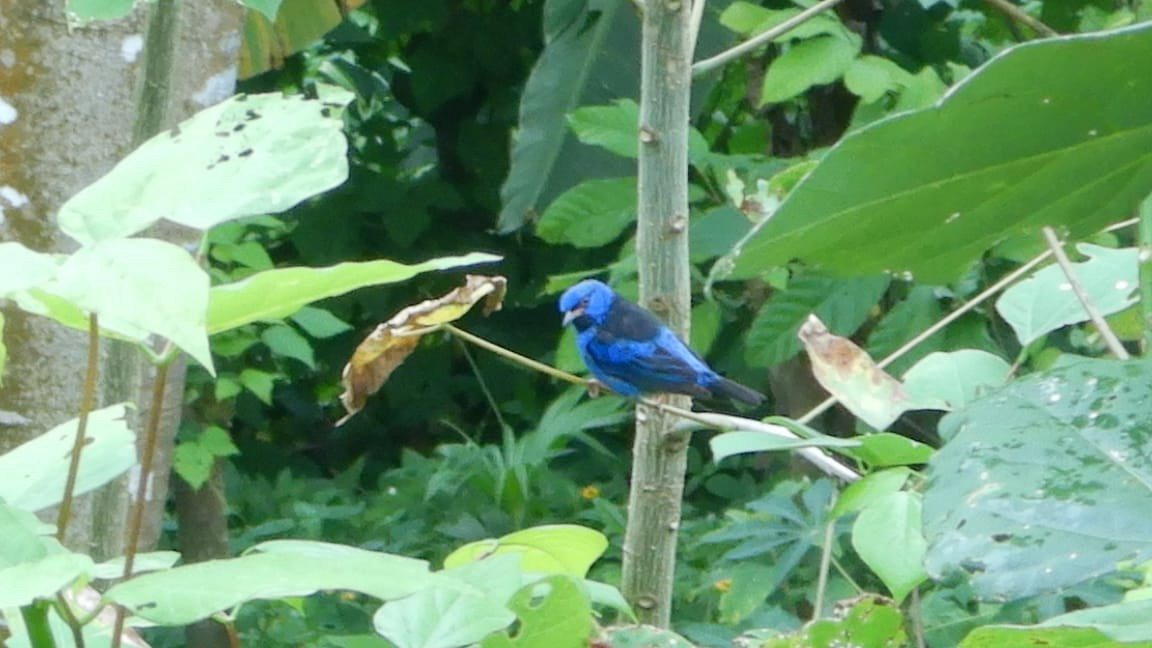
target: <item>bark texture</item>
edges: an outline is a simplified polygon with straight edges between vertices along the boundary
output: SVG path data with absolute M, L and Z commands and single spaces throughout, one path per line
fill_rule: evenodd
M 60 2 L 31 3 L 14 0 L 0 1 L 0 117 L 0 168 L 0 241 L 18 241 L 37 251 L 69 253 L 78 246 L 55 228 L 55 211 L 72 195 L 110 170 L 117 161 L 150 135 L 232 94 L 243 9 L 229 0 L 178 3 L 168 0 L 144 5 L 122 20 L 69 27 Z M 4 341 L 10 353 L 0 397 L 0 409 L 20 415 L 26 422 L 5 426 L 13 417 L 0 417 L 0 452 L 77 415 L 86 349 L 85 334 L 6 307 Z M 91 553 L 99 560 L 122 553 L 125 514 L 131 502 L 126 478 L 78 501 L 66 543 Z M 146 408 L 154 372 L 137 350 L 125 344 L 102 343 L 98 406 L 129 400 Z M 181 400 L 182 371 L 175 367 L 166 401 L 156 476 L 149 487 L 149 508 L 142 546 L 150 546 L 157 538 L 166 495 L 169 458 Z M 146 233 L 178 244 L 197 240 L 191 234 L 169 226 Z M 132 425 L 138 430 L 147 413 L 138 409 Z
M 679 0 L 649 0 L 643 3 L 641 88 L 637 250 L 641 302 L 665 320 L 681 337 L 688 338 L 690 319 L 690 283 L 688 247 L 688 137 L 690 90 L 690 26 L 691 2 Z M 621 589 L 643 623 L 669 627 L 676 551 L 687 454 L 687 434 L 672 431 L 677 419 L 641 405 L 637 410 L 632 474 Z M 688 397 L 674 397 L 669 402 L 681 408 L 691 407 Z

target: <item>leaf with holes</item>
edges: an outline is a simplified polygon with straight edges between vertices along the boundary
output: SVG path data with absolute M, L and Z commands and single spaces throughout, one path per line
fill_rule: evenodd
M 924 504 L 924 525 L 929 544 L 926 567 L 935 579 L 964 574 L 979 595 L 994 599 L 1015 599 L 1058 590 L 1113 571 L 1121 561 L 1138 562 L 1152 557 L 1152 516 L 1133 513 L 1152 509 L 1152 438 L 1147 425 L 1148 402 L 1152 401 L 1152 364 L 1146 361 L 1089 360 L 1025 377 L 972 403 L 941 421 L 940 432 L 948 441 L 930 460 Z
M 281 212 L 309 197 L 343 183 L 349 175 L 341 112 L 353 95 L 346 93 L 321 101 L 277 93 L 236 96 L 200 112 L 173 129 L 155 135 L 118 163 L 110 172 L 72 197 L 59 209 L 58 222 L 62 231 L 83 244 L 136 234 L 161 218 L 203 230 L 223 222 L 245 216 Z

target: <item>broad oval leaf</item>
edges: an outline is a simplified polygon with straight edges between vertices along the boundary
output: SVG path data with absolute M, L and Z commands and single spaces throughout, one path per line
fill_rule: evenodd
M 974 349 L 962 349 L 951 352 L 937 352 L 927 355 L 907 371 L 903 378 L 904 389 L 911 400 L 918 403 L 939 403 L 939 409 L 952 410 L 963 407 L 980 396 L 1004 384 L 1011 372 L 1011 366 L 1001 358 L 985 351 Z
M 323 549 L 324 543 L 297 543 L 278 545 L 269 552 L 252 554 L 233 559 L 208 561 L 142 575 L 116 585 L 106 593 L 106 599 L 124 606 L 133 614 L 152 622 L 164 625 L 183 625 L 205 618 L 249 600 L 308 595 L 319 590 L 334 589 L 352 590 L 386 600 L 408 596 L 430 584 L 433 580 L 426 562 L 405 557 L 340 546 Z
M 256 95 L 239 95 L 200 112 L 173 129 L 154 136 L 122 160 L 110 172 L 75 195 L 62 206 L 57 217 L 61 230 L 83 244 L 135 234 L 162 218 L 202 230 L 231 219 L 286 210 L 309 197 L 343 183 L 347 176 L 346 142 L 342 132 L 341 108 L 352 96 L 345 92 L 338 101 L 318 101 L 272 93 Z
M 896 491 L 879 497 L 862 510 L 854 523 L 852 533 L 852 544 L 861 558 L 882 580 L 898 604 L 913 589 L 927 578 L 923 565 L 923 559 L 926 545 L 921 528 L 922 503 L 920 494 L 906 491 Z
M 509 553 L 520 553 L 522 571 L 554 574 L 564 574 L 583 578 L 594 561 L 600 557 L 608 545 L 607 538 L 599 531 L 576 525 L 544 525 L 515 532 L 496 539 L 477 541 L 460 547 L 446 558 L 444 563 L 446 568 L 455 567 L 479 560 L 488 556 Z
M 852 439 L 845 439 L 821 435 L 819 438 L 787 438 L 762 432 L 745 430 L 736 430 L 719 434 L 709 439 L 709 445 L 716 463 L 728 457 L 740 454 L 787 450 L 809 447 L 830 447 L 837 448 L 856 447 L 860 445 L 859 441 Z
M 929 544 L 926 565 L 933 578 L 965 573 L 976 591 L 985 598 L 1014 599 L 1063 588 L 1115 570 L 1119 562 L 1147 560 L 1152 554 L 1152 516 L 1137 513 L 1152 510 L 1152 434 L 1148 433 L 1147 418 L 1152 401 L 1152 364 L 1146 361 L 1090 360 L 1025 377 L 943 419 L 940 434 L 951 438 L 930 462 L 924 508 L 925 529 Z
M 79 419 L 72 419 L 0 456 L 0 499 L 12 506 L 27 511 L 34 512 L 59 503 L 63 495 L 70 458 Z M 136 462 L 135 435 L 125 421 L 126 409 L 123 403 L 90 412 L 85 433 L 85 445 L 81 456 L 74 493 L 80 495 L 99 487 L 129 470 Z
M 33 251 L 16 242 L 2 242 L 0 246 L 0 299 L 12 293 L 29 289 L 52 277 L 56 270 L 57 262 L 54 256 Z
M 536 232 L 538 236 L 547 242 L 555 244 L 563 243 L 582 248 L 606 245 L 618 237 L 636 218 L 636 201 L 637 197 L 636 178 L 630 177 L 590 180 L 583 182 L 568 190 L 551 203 L 540 219 Z
M 1004 292 L 996 302 L 996 310 L 1012 327 L 1021 344 L 1025 345 L 1061 327 L 1090 320 L 1061 267 L 1054 264 L 1040 270 L 1030 278 L 1014 285 Z M 1090 258 L 1084 262 L 1071 264 L 1072 270 L 1091 302 L 1102 315 L 1110 315 L 1121 311 L 1136 302 L 1135 292 L 1138 287 L 1138 272 L 1137 267 L 1139 251 L 1135 248 L 1114 249 L 1083 243 L 1076 246 L 1079 251 Z
M 402 600 L 389 603 L 380 608 L 373 617 L 375 630 L 399 648 L 458 648 L 475 644 L 491 633 L 501 630 L 511 624 L 516 618 L 502 600 L 495 600 L 484 592 L 445 585 L 438 585 L 424 589 Z
M 986 249 L 1012 234 L 1039 230 L 1042 225 L 1065 226 L 1077 237 L 1128 216 L 1152 187 L 1152 76 L 1147 73 L 1147 53 L 1152 50 L 1152 23 L 1109 32 L 1062 37 L 1024 44 L 1006 51 L 956 86 L 934 107 L 880 121 L 844 138 L 784 202 L 771 221 L 747 244 L 733 271 L 738 278 L 750 277 L 797 257 L 843 275 L 904 270 L 927 282 L 945 282 L 959 277 Z

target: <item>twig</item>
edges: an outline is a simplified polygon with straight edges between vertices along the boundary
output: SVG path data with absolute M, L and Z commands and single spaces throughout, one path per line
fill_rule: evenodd
M 1138 235 L 1138 262 L 1140 289 L 1140 306 L 1142 315 L 1143 341 L 1143 355 L 1152 354 L 1152 196 L 1140 208 Z
M 790 439 L 801 438 L 783 428 L 751 419 L 711 413 L 698 413 L 648 399 L 640 399 L 641 403 L 687 420 L 693 421 L 705 427 L 722 431 L 737 429 L 752 430 Z M 439 326 L 451 334 L 512 361 L 573 384 L 588 387 L 589 381 L 519 354 L 447 323 Z M 826 454 L 818 448 L 808 447 L 798 449 L 799 454 L 827 473 L 848 481 L 854 481 L 860 478 L 858 474 Z
M 89 315 L 87 363 L 76 433 L 74 439 L 63 496 L 57 519 L 57 540 L 63 543 L 70 522 L 76 484 L 82 452 L 84 447 L 89 414 L 92 409 L 99 366 L 99 343 L 100 339 L 97 315 L 93 313 Z
M 1028 27 L 1041 36 L 1048 37 L 1059 36 L 1058 32 L 1041 21 L 1033 17 L 1008 0 L 986 0 L 986 2 L 1010 19 L 1018 23 Z
M 688 50 L 689 54 L 695 51 L 702 22 L 702 17 L 707 0 L 692 0 L 692 12 L 690 21 L 689 36 L 691 40 Z
M 820 618 L 823 609 L 829 573 L 836 520 L 831 518 L 827 523 L 824 536 L 817 586 L 812 619 L 814 621 Z M 829 504 L 830 508 L 835 502 L 835 497 Z
M 509 428 L 502 415 L 491 391 L 468 347 L 463 340 L 459 339 L 457 341 L 479 384 L 481 389 L 499 424 L 502 431 Z
M 1091 303 L 1079 280 L 1065 251 L 1054 230 L 1050 226 L 1045 226 L 1042 231 L 1050 251 L 1054 254 L 1057 263 L 1065 275 L 1073 292 L 1092 321 L 1112 353 L 1120 360 L 1127 360 L 1130 356 L 1095 305 Z
M 721 430 L 731 430 L 738 429 L 755 431 L 791 440 L 802 438 L 783 427 L 740 417 L 711 413 L 694 413 L 693 420 L 703 423 L 711 428 Z M 813 447 L 797 448 L 798 453 L 818 468 L 830 475 L 851 482 L 856 481 L 861 478 L 858 473 L 828 455 L 819 448 Z
M 926 644 L 921 609 L 921 601 L 919 593 L 919 587 L 912 589 L 911 596 L 911 600 L 909 608 L 909 612 L 912 619 L 912 624 L 916 640 L 917 648 L 926 648 Z
M 166 346 L 167 351 L 160 354 L 167 359 L 155 367 L 156 375 L 153 383 L 152 396 L 145 434 L 145 443 L 140 459 L 139 474 L 135 490 L 135 500 L 132 507 L 125 552 L 125 559 L 122 578 L 127 579 L 131 577 L 138 548 L 149 484 L 151 478 L 158 433 L 163 408 L 168 372 L 174 355 L 171 351 L 172 345 L 170 341 Z M 124 629 L 125 611 L 122 606 L 117 606 L 111 648 L 120 648 Z
M 918 335 L 877 363 L 880 368 L 886 367 L 925 340 L 1015 281 L 1052 255 L 1052 250 L 1046 250 L 1024 264 L 998 281 Z M 814 407 L 796 421 L 807 424 L 834 405 L 838 400 L 834 397 L 830 397 Z M 1139 219 L 1133 218 L 1113 224 L 1102 231 L 1109 232 L 1119 230 L 1137 223 Z
M 692 75 L 700 75 L 718 68 L 735 59 L 785 34 L 814 16 L 836 5 L 841 0 L 822 0 L 822 1 L 774 27 L 751 38 L 747 41 L 709 58 L 698 62 L 692 65 Z

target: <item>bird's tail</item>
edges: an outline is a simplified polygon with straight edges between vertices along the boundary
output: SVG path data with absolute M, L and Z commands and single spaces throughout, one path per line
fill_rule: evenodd
M 755 406 L 759 405 L 767 398 L 762 394 L 752 389 L 728 379 L 721 377 L 718 381 L 708 386 L 709 389 L 714 395 L 726 397 L 750 405 Z

